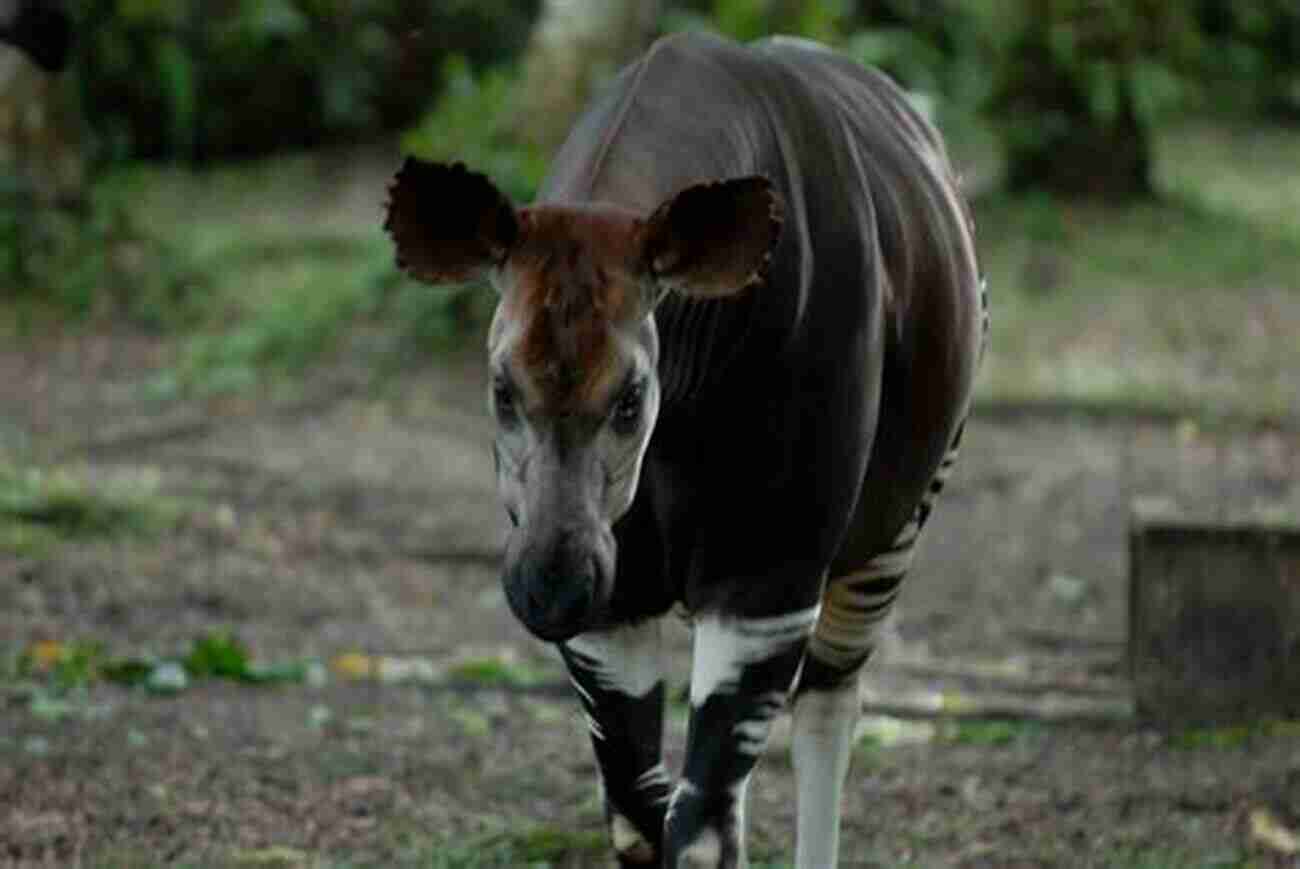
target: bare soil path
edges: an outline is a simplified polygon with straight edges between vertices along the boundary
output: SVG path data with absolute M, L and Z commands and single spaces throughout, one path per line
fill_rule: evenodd
M 495 571 L 503 520 L 494 497 L 478 360 L 461 356 L 375 385 L 339 364 L 316 373 L 289 398 L 256 395 L 192 403 L 150 404 L 136 386 L 166 355 L 148 338 L 95 334 L 0 349 L 0 463 L 58 464 L 93 484 L 136 479 L 184 506 L 181 522 L 166 535 L 75 541 L 38 556 L 0 553 L 0 650 L 11 655 L 41 640 L 98 640 L 118 654 L 173 653 L 207 630 L 232 627 L 260 659 L 318 658 L 327 665 L 304 683 L 257 687 L 206 680 L 171 698 L 96 682 L 66 715 L 42 715 L 17 694 L 0 689 L 0 865 L 29 866 L 477 866 L 545 859 L 560 866 L 605 865 L 593 766 L 584 731 L 551 649 L 528 638 L 504 609 Z M 1300 828 L 1300 734 L 1286 726 L 1200 738 L 1143 730 L 1125 717 L 1126 541 L 1129 502 L 1137 496 L 1173 497 L 1214 511 L 1300 510 L 1300 436 L 1286 431 L 1201 431 L 1191 423 L 1028 417 L 975 419 L 957 473 L 935 514 L 890 643 L 869 683 L 869 712 L 915 713 L 958 695 L 1020 714 L 1079 718 L 1072 724 L 871 718 L 856 759 L 846 806 L 845 865 L 1112 866 L 1294 865 L 1259 824 Z M 752 856 L 761 864 L 789 861 L 793 827 L 792 774 L 778 738 L 751 791 Z M 409 662 L 408 679 L 348 678 L 332 662 L 349 653 Z M 455 679 L 486 660 L 528 679 Z M 684 735 L 684 710 L 674 703 L 669 748 L 677 758 Z M 685 628 L 674 633 L 674 655 L 684 663 Z

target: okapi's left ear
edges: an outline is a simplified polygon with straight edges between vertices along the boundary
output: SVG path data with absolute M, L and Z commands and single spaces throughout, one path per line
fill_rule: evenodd
M 768 179 L 756 175 L 722 181 L 702 183 L 681 190 L 655 210 L 642 228 L 642 263 L 661 290 L 675 290 L 693 298 L 718 298 L 732 295 L 763 277 L 780 234 L 783 204 Z
M 519 226 L 515 210 L 508 198 L 484 175 L 470 171 L 461 162 L 451 165 L 427 162 L 408 156 L 393 179 L 384 227 L 395 243 L 397 266 L 417 279 L 430 283 L 465 281 L 486 269 L 504 262 L 518 234 Z

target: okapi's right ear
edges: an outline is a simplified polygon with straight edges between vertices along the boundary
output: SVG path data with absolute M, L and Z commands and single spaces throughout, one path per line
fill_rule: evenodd
M 462 163 L 451 164 L 432 163 L 408 156 L 391 183 L 384 227 L 395 243 L 397 266 L 419 280 L 430 283 L 456 282 L 471 279 L 490 267 L 503 264 L 520 230 L 514 206 L 485 175 L 469 171 Z
M 749 176 L 693 185 L 678 192 L 652 213 L 643 226 L 640 255 L 659 291 L 675 290 L 693 298 L 719 298 L 732 295 L 764 278 L 782 225 L 782 201 L 769 180 L 761 176 Z

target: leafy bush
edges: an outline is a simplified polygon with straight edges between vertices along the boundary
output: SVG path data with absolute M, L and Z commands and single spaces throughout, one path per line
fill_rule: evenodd
M 1207 39 L 1203 74 L 1211 84 L 1222 87 L 1228 105 L 1241 105 L 1293 120 L 1300 120 L 1300 7 L 1292 0 L 1259 0 L 1244 4 L 1236 0 L 1201 0 L 1197 5 L 1197 20 Z
M 88 121 L 100 139 L 106 159 L 134 157 L 199 159 L 260 154 L 277 149 L 359 138 L 377 129 L 400 127 L 412 122 L 439 88 L 439 62 L 453 47 L 478 64 L 498 61 L 521 49 L 540 0 L 234 0 L 220 5 L 193 0 L 86 0 L 79 11 L 80 54 L 76 69 Z
M 999 32 L 1007 34 L 994 46 L 995 78 L 988 110 L 999 129 L 1008 161 L 1008 185 L 1013 189 L 1047 188 L 1075 194 L 1126 195 L 1150 193 L 1151 132 L 1158 119 L 1190 94 L 1202 38 L 1187 7 L 1158 0 L 1018 0 L 1015 14 L 1006 16 Z
M 0 173 L 0 285 L 7 291 L 1 295 L 19 303 L 24 319 L 40 310 L 83 317 L 98 313 L 121 315 L 140 326 L 155 327 L 181 322 L 194 312 L 193 302 L 204 281 L 184 254 L 142 226 L 131 210 L 132 191 L 129 185 L 102 183 L 93 188 L 83 206 L 61 207 L 35 202 L 14 176 Z

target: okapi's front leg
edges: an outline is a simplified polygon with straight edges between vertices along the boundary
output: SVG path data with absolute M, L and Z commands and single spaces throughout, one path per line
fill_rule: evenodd
M 665 834 L 666 867 L 734 867 L 746 865 L 744 811 L 745 793 L 751 772 L 765 748 L 772 720 L 783 708 L 817 614 L 817 606 L 777 616 L 745 619 L 706 615 L 695 620 L 691 692 L 692 706 L 683 776 L 672 795 Z
M 669 779 L 662 762 L 662 732 L 664 708 L 664 688 L 660 618 L 634 625 L 580 635 L 562 644 L 561 651 L 586 714 L 603 784 L 607 820 L 614 848 L 621 866 L 659 865 L 661 840 L 669 794 Z

